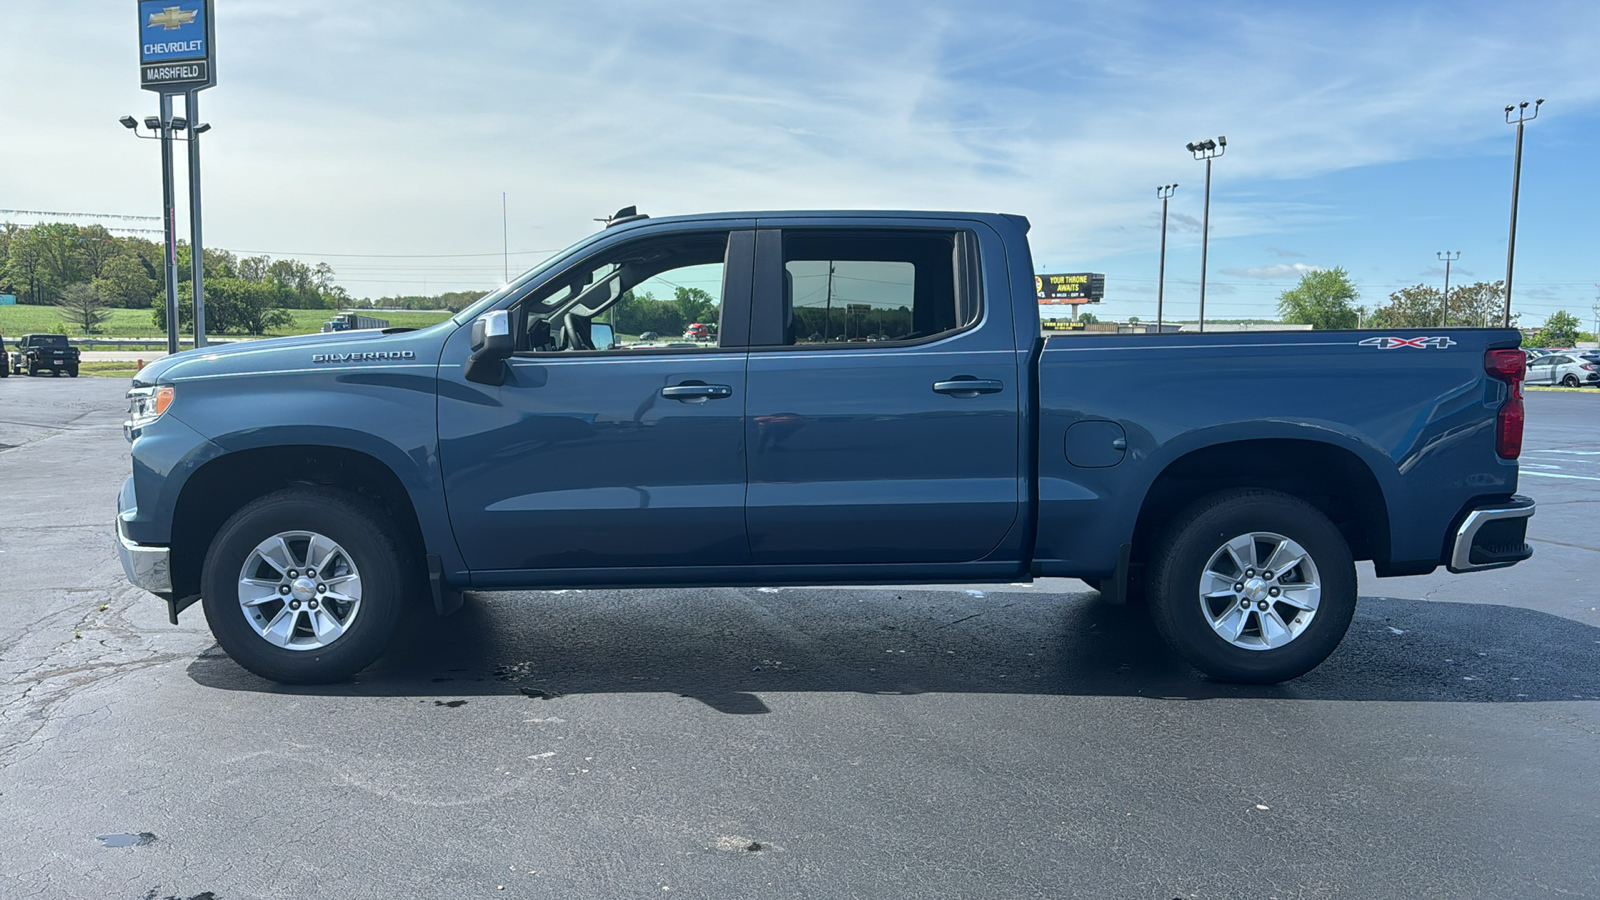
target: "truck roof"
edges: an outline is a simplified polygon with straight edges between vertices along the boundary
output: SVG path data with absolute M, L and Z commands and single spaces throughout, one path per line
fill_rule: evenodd
M 1031 226 L 1026 217 L 1018 214 L 987 212 L 920 210 L 795 210 L 727 211 L 657 217 L 643 217 L 617 223 L 609 227 L 616 229 L 628 229 L 652 224 L 739 219 L 809 218 L 824 219 L 858 219 L 873 218 L 896 219 L 973 219 L 1008 222 L 1019 227 L 1025 234 Z

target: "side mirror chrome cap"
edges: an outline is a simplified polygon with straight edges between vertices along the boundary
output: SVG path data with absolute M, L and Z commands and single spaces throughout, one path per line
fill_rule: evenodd
M 506 362 L 514 352 L 515 340 L 511 332 L 510 313 L 504 310 L 494 310 L 479 317 L 472 323 L 471 342 L 471 353 L 465 365 L 464 376 L 470 381 L 497 386 L 504 384 L 506 373 Z

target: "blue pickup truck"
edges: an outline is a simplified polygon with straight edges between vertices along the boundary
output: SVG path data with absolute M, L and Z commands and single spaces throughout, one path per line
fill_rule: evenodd
M 116 527 L 129 580 L 167 600 L 171 617 L 200 600 L 218 643 L 246 669 L 280 683 L 345 679 L 380 656 L 407 604 L 453 612 L 463 592 L 550 588 L 1011 582 L 1049 575 L 1083 578 L 1113 601 L 1142 601 L 1172 648 L 1214 679 L 1270 684 L 1315 668 L 1343 639 L 1357 602 L 1355 560 L 1371 560 L 1380 576 L 1496 569 L 1530 557 L 1524 531 L 1535 505 L 1516 493 L 1523 419 L 1520 333 L 1506 329 L 1041 336 L 1026 219 L 1015 215 L 917 212 L 772 212 L 649 218 L 627 214 L 435 327 L 311 335 L 176 353 L 142 369 L 129 392 L 132 473 L 121 489 Z M 629 317 L 683 295 L 715 311 L 716 341 L 661 344 L 624 339 Z

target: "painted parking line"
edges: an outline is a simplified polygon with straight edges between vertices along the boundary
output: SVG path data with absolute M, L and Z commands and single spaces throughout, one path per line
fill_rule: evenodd
M 1564 474 L 1554 472 L 1536 471 L 1524 471 L 1523 475 L 1566 479 L 1585 480 L 1600 482 L 1600 477 Z

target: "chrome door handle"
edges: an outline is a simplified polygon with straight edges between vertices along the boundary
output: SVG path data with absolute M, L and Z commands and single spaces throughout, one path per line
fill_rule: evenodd
M 1003 382 L 997 380 L 966 378 L 956 378 L 934 383 L 933 390 L 939 393 L 960 397 L 969 397 L 981 394 L 996 393 L 1004 389 Z

